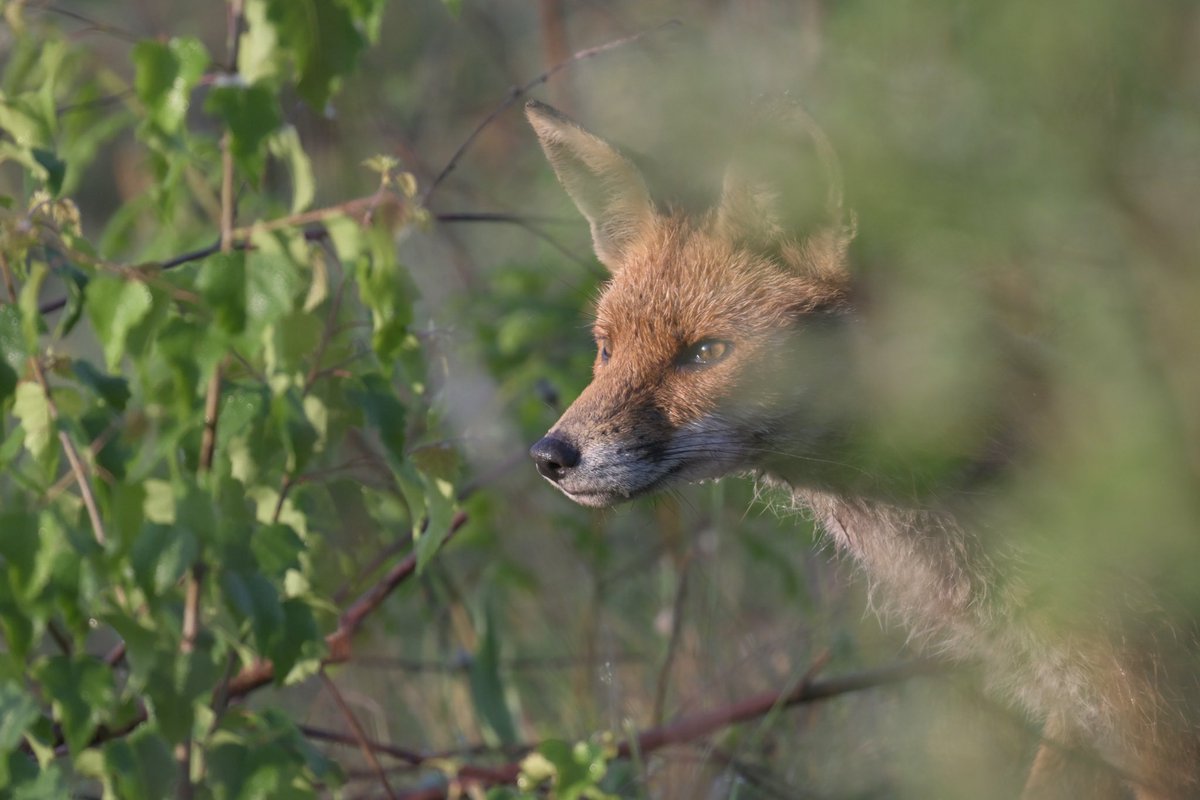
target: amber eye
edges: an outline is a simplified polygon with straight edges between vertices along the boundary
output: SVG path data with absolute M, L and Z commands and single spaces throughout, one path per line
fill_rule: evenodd
M 706 339 L 686 348 L 681 354 L 677 363 L 684 367 L 706 367 L 714 365 L 727 357 L 732 350 L 733 346 L 731 342 L 718 339 Z
M 599 357 L 602 364 L 607 364 L 611 355 L 610 348 L 610 344 L 608 339 L 604 337 L 600 337 L 596 340 L 599 353 Z

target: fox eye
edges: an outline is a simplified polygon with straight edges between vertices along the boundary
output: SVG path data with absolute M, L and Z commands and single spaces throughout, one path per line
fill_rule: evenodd
M 705 339 L 685 349 L 677 360 L 678 366 L 689 367 L 706 367 L 711 366 L 725 359 L 733 349 L 733 344 L 729 341 L 717 339 Z
M 604 337 L 597 338 L 597 345 L 599 353 L 599 357 L 602 364 L 607 364 L 611 355 L 610 348 L 610 344 L 608 339 Z

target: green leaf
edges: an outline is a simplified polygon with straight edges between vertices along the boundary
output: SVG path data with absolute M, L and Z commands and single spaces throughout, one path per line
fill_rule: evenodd
M 126 737 L 108 742 L 104 748 L 106 794 L 126 800 L 154 800 L 174 796 L 179 771 L 168 742 L 148 725 L 143 725 Z
M 342 78 L 353 69 L 367 42 L 357 25 L 351 8 L 335 0 L 267 0 L 267 20 L 276 28 L 277 46 L 289 55 L 294 64 L 298 92 L 315 110 L 322 112 L 340 84 Z
M 272 405 L 272 413 L 286 456 L 286 469 L 289 474 L 296 475 L 303 471 L 313 454 L 319 435 L 307 416 L 297 391 L 290 390 L 285 394 L 274 398 Z
M 86 303 L 89 316 L 103 345 L 108 370 L 116 370 L 125 351 L 130 332 L 152 311 L 153 297 L 146 285 L 138 281 L 118 279 L 107 275 L 98 275 L 88 285 Z
M 88 276 L 83 272 L 69 263 L 57 270 L 67 292 L 67 304 L 56 327 L 55 338 L 60 339 L 68 335 L 74 328 L 82 316 L 86 297 L 85 289 L 88 282 Z
M 472 699 L 486 737 L 503 745 L 512 745 L 518 742 L 516 727 L 508 705 L 503 681 L 500 675 L 499 643 L 493 615 L 489 604 L 483 616 L 483 632 L 478 649 L 471 663 L 469 677 Z
M 0 444 L 0 471 L 6 470 L 21 453 L 24 442 L 25 430 L 19 425 L 13 428 Z
M 248 316 L 248 335 L 258 336 L 269 325 L 273 324 L 282 316 L 295 308 L 299 295 L 306 288 L 304 278 L 291 258 L 279 252 L 265 252 L 255 251 L 247 255 L 246 307 Z M 273 239 L 264 239 L 264 243 L 276 244 Z
M 152 718 L 157 724 L 162 735 L 173 744 L 192 734 L 197 704 L 210 702 L 212 690 L 223 674 L 224 666 L 215 658 L 213 637 L 207 629 L 201 629 L 195 643 L 195 650 L 188 654 L 180 653 L 178 637 L 160 635 L 145 686 L 145 692 Z
M 7 753 L 20 743 L 26 728 L 41 716 L 41 711 L 36 701 L 25 688 L 10 680 L 0 684 L 0 753 Z
M 3 624 L 4 639 L 11 653 L 22 660 L 26 658 L 33 644 L 34 628 L 34 620 L 27 603 L 14 595 L 14 587 L 6 582 L 0 582 L 0 620 Z
M 265 389 L 257 387 L 249 388 L 238 386 L 224 393 L 220 414 L 218 418 L 217 449 L 223 451 L 233 439 L 244 434 L 257 422 L 261 422 L 267 419 L 267 409 L 269 401 L 269 395 Z
M 78 754 L 90 741 L 100 723 L 106 719 L 116 696 L 111 669 L 98 659 L 86 656 L 54 656 L 41 663 L 34 671 L 35 678 L 42 686 L 45 696 L 50 700 L 56 720 L 60 722 L 64 739 L 71 753 Z
M 15 305 L 0 305 L 0 404 L 15 390 L 20 371 L 24 369 L 29 353 L 22 327 L 21 311 Z
M 116 411 L 124 411 L 127 403 L 131 396 L 127 380 L 122 377 L 108 375 L 95 368 L 90 362 L 81 359 L 72 361 L 72 370 L 78 380 L 98 394 L 104 402 Z
M 368 424 L 377 431 L 391 461 L 394 469 L 404 461 L 406 408 L 396 399 L 393 389 L 382 376 L 376 373 L 366 373 L 359 380 L 359 388 L 349 390 L 348 395 L 352 402 L 362 409 Z
M 38 520 L 33 513 L 14 511 L 0 514 L 0 555 L 6 567 L 6 577 L 19 592 L 25 593 L 34 572 L 39 543 Z
M 299 659 L 306 654 L 317 655 L 323 643 L 311 608 L 302 599 L 294 598 L 282 602 L 283 624 L 276 632 L 277 636 L 268 653 L 275 667 L 275 682 L 282 685 Z
M 11 787 L 5 796 L 14 800 L 61 800 L 66 797 L 70 797 L 71 793 L 62 770 L 55 764 L 48 764 L 35 771 L 18 768 L 14 769 L 12 760 L 9 761 L 11 773 L 26 772 L 25 778 Z M 13 758 L 29 763 L 27 756 L 19 752 L 14 754 Z
M 287 570 L 300 568 L 300 556 L 304 549 L 304 542 L 290 526 L 280 523 L 275 523 L 258 528 L 250 542 L 252 550 L 261 570 L 267 575 L 281 580 Z
M 286 162 L 292 179 L 293 191 L 290 212 L 295 214 L 304 210 L 312 204 L 315 196 L 315 180 L 310 159 L 304 150 L 295 127 L 291 125 L 285 125 L 272 136 L 268 144 L 269 151 L 273 156 Z
M 266 86 L 258 84 L 246 87 L 238 86 L 218 86 L 211 91 L 205 103 L 205 110 L 217 116 L 223 121 L 231 136 L 231 151 L 241 170 L 251 179 L 257 181 L 263 169 L 265 158 L 265 146 L 270 135 L 278 129 L 283 121 L 276 93 Z
M 217 254 L 209 258 L 200 266 L 196 284 L 214 316 L 217 327 L 227 333 L 235 335 L 242 332 L 246 325 L 246 258 L 243 252 Z
M 18 302 L 22 332 L 28 352 L 35 352 L 38 348 L 38 341 L 44 325 L 39 309 L 41 287 L 49 272 L 48 266 L 42 261 L 35 261 L 31 264 L 28 278 L 20 288 Z
M 456 501 L 453 485 L 444 479 L 423 474 L 422 478 L 425 486 L 425 502 L 427 518 L 416 538 L 417 568 L 420 573 L 439 549 L 448 536 Z
M 0 359 L 0 405 L 2 405 L 8 398 L 14 394 L 18 381 L 18 374 L 4 361 Z M 0 459 L 0 468 L 4 462 Z
M 61 189 L 66 170 L 66 164 L 52 150 L 41 148 L 32 148 L 31 153 L 33 158 L 45 171 L 45 180 L 47 189 L 52 196 L 57 196 Z
M 209 56 L 204 46 L 197 38 L 172 38 L 167 44 L 147 39 L 140 41 L 133 49 L 132 57 L 135 67 L 134 90 L 138 97 L 147 107 L 150 119 L 164 132 L 170 134 L 177 132 L 185 120 L 190 103 L 190 95 L 209 64 Z
M 297 310 L 290 312 L 282 317 L 273 325 L 268 337 L 265 359 L 269 371 L 290 374 L 297 372 L 316 350 L 321 339 L 323 323 L 320 319 L 311 313 Z
M 47 398 L 41 386 L 33 382 L 23 381 L 16 386 L 13 414 L 19 419 L 24 430 L 24 439 L 25 447 L 35 459 L 40 459 L 45 453 L 54 435 L 54 427 Z
M 367 251 L 353 262 L 361 300 L 372 312 L 373 331 L 372 344 L 377 355 L 383 362 L 392 360 L 405 341 L 408 325 L 412 319 L 412 305 L 415 291 L 406 273 L 396 261 L 395 246 L 390 229 L 380 223 L 364 233 Z
M 560 800 L 607 800 L 613 797 L 600 789 L 599 784 L 607 772 L 608 755 L 603 743 L 571 742 L 551 739 L 541 743 L 534 752 L 522 762 L 522 771 L 534 781 L 539 783 L 548 779 L 553 779 L 554 796 Z
M 259 572 L 246 572 L 227 568 L 222 570 L 220 584 L 228 606 L 239 617 L 250 622 L 257 649 L 261 654 L 268 654 L 285 620 L 277 589 Z M 283 679 L 281 674 L 276 678 Z
M 144 525 L 131 550 L 130 558 L 136 580 L 150 597 L 157 597 L 173 587 L 199 555 L 199 544 L 194 533 L 188 528 L 177 529 L 169 525 L 149 523 Z

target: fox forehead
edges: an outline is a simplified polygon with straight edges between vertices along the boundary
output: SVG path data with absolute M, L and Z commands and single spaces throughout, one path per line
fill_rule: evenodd
M 673 347 L 711 337 L 730 338 L 751 337 L 788 324 L 792 311 L 803 304 L 804 282 L 770 259 L 741 248 L 683 220 L 665 220 L 628 249 L 625 261 L 605 286 L 597 304 L 595 327 L 597 335 L 612 339 L 653 337 L 664 347 Z

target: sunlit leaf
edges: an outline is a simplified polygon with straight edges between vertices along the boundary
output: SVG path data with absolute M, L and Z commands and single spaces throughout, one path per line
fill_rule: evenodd
M 151 310 L 153 303 L 151 292 L 142 282 L 131 280 L 124 280 L 104 275 L 95 277 L 88 286 L 86 303 L 89 316 L 104 347 L 106 363 L 109 370 L 116 370 L 125 352 L 127 341 L 131 332 L 146 316 Z
M 138 97 L 149 109 L 151 119 L 167 134 L 175 133 L 183 123 L 189 108 L 191 92 L 208 66 L 209 57 L 204 45 L 197 39 L 189 37 L 171 38 L 167 43 L 144 39 L 134 46 L 132 56 L 135 67 L 134 88 Z
M 13 414 L 20 420 L 24 432 L 24 443 L 30 454 L 39 459 L 50 445 L 54 434 L 54 427 L 48 401 L 42 387 L 33 382 L 23 381 L 16 386 Z
M 284 125 L 271 137 L 268 145 L 271 155 L 286 162 L 291 177 L 293 189 L 290 213 L 295 214 L 308 208 L 312 203 L 315 196 L 316 185 L 311 162 L 300 141 L 299 135 L 293 125 Z

